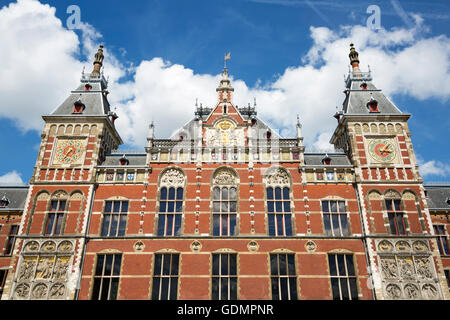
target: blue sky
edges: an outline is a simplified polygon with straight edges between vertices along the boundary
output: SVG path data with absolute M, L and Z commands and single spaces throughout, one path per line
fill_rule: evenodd
M 450 97 L 449 76 L 450 42 L 448 32 L 450 25 L 450 5 L 445 1 L 311 1 L 283 0 L 127 1 L 21 0 L 14 9 L 8 5 L 17 1 L 1 2 L 0 13 L 12 18 L 0 23 L 0 34 L 8 32 L 10 36 L 0 36 L 0 57 L 17 78 L 7 77 L 14 90 L 0 92 L 9 104 L 0 106 L 0 141 L 4 151 L 0 171 L 0 182 L 21 181 L 27 182 L 31 176 L 37 155 L 42 125 L 39 115 L 51 112 L 76 86 L 82 67 L 91 68 L 93 53 L 101 42 L 106 46 L 105 73 L 111 76 L 111 99 L 121 117 L 123 128 L 118 128 L 126 144 L 121 148 L 142 150 L 148 123 L 154 119 L 159 137 L 167 137 L 175 129 L 189 120 L 193 113 L 195 98 L 211 106 L 217 78 L 221 71 L 224 53 L 231 52 L 229 66 L 239 103 L 253 102 L 253 95 L 257 98 L 261 117 L 286 136 L 294 135 L 292 112 L 299 113 L 305 129 L 305 139 L 309 150 L 323 149 L 335 125 L 333 116 L 336 105 L 342 105 L 343 76 L 348 70 L 348 45 L 352 40 L 360 53 L 361 67 L 366 70 L 369 63 L 374 72 L 374 83 L 384 90 L 402 111 L 413 114 L 409 124 L 416 153 L 425 181 L 450 181 L 450 163 L 448 102 Z M 80 30 L 67 30 L 67 7 L 74 4 L 80 7 L 83 26 Z M 364 30 L 369 15 L 366 11 L 371 4 L 380 7 L 382 31 Z M 166 116 L 158 114 L 163 106 L 172 103 L 180 105 Z M 171 77 L 180 78 L 180 83 L 190 82 L 186 90 L 196 91 L 190 96 L 176 80 L 171 85 Z M 34 57 L 49 57 L 38 66 L 31 64 Z M 292 92 L 296 86 L 315 97 Z M 21 57 L 21 66 L 16 66 L 14 54 Z M 33 70 L 31 77 L 25 68 L 28 62 Z M 163 89 L 159 83 L 151 88 L 160 79 L 166 79 Z M 167 95 L 178 96 L 179 100 L 168 100 Z M 316 104 L 320 105 L 318 115 L 313 115 Z M 14 108 L 18 111 L 12 115 L 7 108 Z M 29 20 L 39 21 L 39 27 L 33 25 Z M 181 116 L 171 120 L 174 111 Z

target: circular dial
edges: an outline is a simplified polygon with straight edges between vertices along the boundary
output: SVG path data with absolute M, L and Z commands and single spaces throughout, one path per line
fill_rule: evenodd
M 55 163 L 66 164 L 72 164 L 80 160 L 83 153 L 83 145 L 82 141 L 78 140 L 60 140 L 57 145 L 55 159 Z
M 376 139 L 369 142 L 369 153 L 374 160 L 381 162 L 390 162 L 394 160 L 396 156 L 396 154 L 393 140 L 391 139 Z

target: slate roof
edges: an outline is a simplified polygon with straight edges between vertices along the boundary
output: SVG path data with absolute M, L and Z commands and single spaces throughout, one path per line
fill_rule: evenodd
M 424 186 L 427 192 L 427 202 L 430 210 L 450 210 L 450 204 L 446 201 L 450 199 L 450 184 L 434 185 L 425 185 Z
M 69 97 L 58 107 L 52 112 L 52 115 L 72 115 L 74 108 L 74 103 L 79 100 L 84 104 L 86 108 L 80 116 L 85 115 L 107 115 L 110 111 L 110 105 L 104 93 L 107 87 L 107 83 L 103 76 L 95 78 L 90 78 L 87 74 L 83 74 L 81 80 L 80 84 L 76 90 L 72 91 Z M 89 91 L 85 91 L 85 85 L 89 83 L 92 87 Z M 73 115 L 78 116 L 78 114 Z
M 0 201 L 4 197 L 9 201 L 9 205 L 5 208 L 0 208 L 0 213 L 1 211 L 20 210 L 24 210 L 25 202 L 27 197 L 29 186 L 0 186 Z
M 129 162 L 128 166 L 145 166 L 146 164 L 146 154 L 144 153 L 135 153 L 131 154 L 125 153 L 126 158 L 127 158 Z M 112 154 L 106 155 L 105 160 L 101 165 L 102 166 L 120 166 L 120 160 L 123 156 L 124 154 L 122 153 L 116 153 Z
M 329 165 L 330 167 L 335 166 L 351 166 L 351 162 L 350 161 L 345 153 L 328 153 L 328 155 L 331 159 L 331 164 Z M 304 153 L 304 157 L 305 165 L 314 166 L 319 166 L 323 165 L 322 161 L 327 154 L 325 153 Z
M 343 110 L 344 114 L 352 114 L 356 115 L 365 114 L 369 114 L 369 110 L 367 104 L 372 98 L 378 102 L 378 108 L 380 112 L 379 114 L 402 114 L 402 112 L 371 82 L 372 79 L 370 73 L 361 73 L 363 77 L 356 77 L 352 71 L 347 81 L 347 89 L 349 93 L 343 104 Z M 367 90 L 362 90 L 361 86 L 362 82 L 367 84 Z

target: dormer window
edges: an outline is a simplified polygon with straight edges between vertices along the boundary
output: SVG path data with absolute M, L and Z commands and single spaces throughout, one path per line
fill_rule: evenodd
M 257 121 L 254 117 L 251 121 L 251 125 L 254 126 L 257 124 Z
M 119 119 L 118 118 L 117 114 L 114 112 L 109 112 L 108 115 L 112 124 L 116 123 L 115 122 L 115 120 Z
M 328 155 L 327 153 L 324 158 L 322 160 L 322 164 L 325 165 L 331 165 L 332 160 Z
M 85 91 L 89 91 L 93 88 L 92 87 L 89 83 L 85 85 Z
M 179 138 L 180 141 L 183 141 L 184 140 L 184 136 L 182 135 L 180 135 Z
M 361 87 L 362 90 L 367 90 L 367 83 L 362 83 L 360 87 Z
M 266 138 L 269 140 L 271 139 L 272 133 L 269 129 L 266 134 Z
M 123 166 L 129 165 L 129 161 L 124 154 L 121 159 L 120 157 L 120 165 Z
M 79 114 L 83 113 L 83 112 L 85 109 L 86 108 L 84 104 L 79 100 L 78 100 L 74 103 L 74 107 L 73 114 Z
M 371 99 L 367 104 L 367 108 L 368 107 L 370 113 L 376 113 L 380 112 L 378 108 L 378 101 L 372 98 Z
M 447 204 L 450 205 L 450 198 L 447 198 L 446 201 Z
M 4 208 L 8 207 L 9 203 L 10 203 L 8 199 L 4 196 L 0 199 L 0 208 Z
M 223 114 L 227 114 L 227 110 L 228 112 L 227 107 L 227 106 L 223 106 Z

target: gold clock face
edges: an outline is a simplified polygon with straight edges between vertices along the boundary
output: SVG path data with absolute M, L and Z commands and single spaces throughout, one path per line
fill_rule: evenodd
M 394 139 L 374 139 L 369 141 L 368 148 L 369 153 L 373 160 L 385 163 L 394 161 L 396 157 L 396 151 L 394 143 Z
M 85 140 L 65 139 L 60 139 L 57 144 L 53 164 L 73 164 L 80 163 L 82 159 L 81 159 L 85 149 Z

